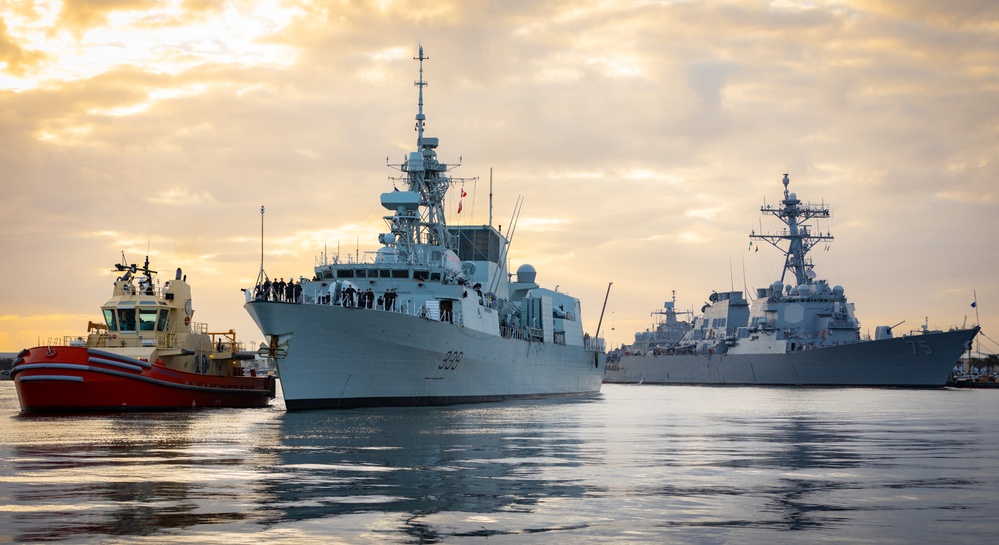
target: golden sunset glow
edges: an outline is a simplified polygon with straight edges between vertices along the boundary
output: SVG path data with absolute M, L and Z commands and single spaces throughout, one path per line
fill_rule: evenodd
M 771 283 L 783 257 L 768 248 L 747 252 L 748 234 L 777 228 L 760 217 L 759 206 L 779 200 L 785 171 L 802 200 L 831 203 L 833 218 L 819 227 L 836 241 L 813 256 L 819 276 L 845 288 L 866 332 L 883 323 L 944 328 L 980 320 L 987 335 L 999 324 L 999 262 L 993 249 L 999 228 L 999 50 L 995 46 L 999 9 L 994 2 L 794 1 L 501 2 L 112 0 L 0 1 L 0 228 L 0 351 L 16 351 L 52 337 L 81 334 L 110 293 L 116 261 L 149 259 L 162 276 L 181 266 L 192 285 L 199 319 L 258 343 L 262 336 L 242 308 L 242 289 L 252 284 L 260 267 L 261 205 L 265 205 L 264 267 L 271 277 L 309 276 L 323 253 L 359 256 L 376 249 L 383 224 L 378 195 L 393 188 L 389 167 L 415 146 L 417 47 L 425 46 L 427 132 L 440 139 L 439 153 L 469 194 L 459 215 L 454 191 L 449 196 L 450 224 L 484 224 L 490 216 L 490 167 L 493 171 L 492 219 L 507 232 L 518 196 L 525 198 L 509 257 L 513 268 L 531 262 L 541 283 L 581 298 L 586 329 L 594 332 L 608 281 L 614 282 L 605 319 L 609 347 L 630 341 L 675 289 L 679 307 L 698 309 L 712 289 L 753 289 Z

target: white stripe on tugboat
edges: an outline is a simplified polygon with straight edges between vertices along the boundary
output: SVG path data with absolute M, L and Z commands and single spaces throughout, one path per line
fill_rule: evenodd
M 22 377 L 17 380 L 22 382 L 31 381 L 56 381 L 79 382 L 84 382 L 84 378 L 77 376 L 55 375 L 34 375 L 32 376 Z

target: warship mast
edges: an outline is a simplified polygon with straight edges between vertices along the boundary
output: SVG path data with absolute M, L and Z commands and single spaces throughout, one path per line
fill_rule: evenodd
M 795 194 L 788 191 L 789 175 L 785 173 L 782 182 L 784 186 L 784 197 L 779 208 L 768 205 L 761 206 L 761 213 L 772 214 L 787 226 L 783 233 L 761 234 L 751 233 L 749 238 L 766 241 L 785 254 L 784 270 L 781 277 L 782 283 L 789 272 L 793 274 L 797 285 L 810 284 L 815 277 L 812 261 L 806 257 L 812 247 L 822 241 L 831 241 L 835 238 L 828 233 L 813 234 L 806 222 L 814 218 L 825 219 L 831 217 L 829 208 L 824 205 L 802 204 Z M 781 241 L 788 241 L 787 250 L 781 246 Z

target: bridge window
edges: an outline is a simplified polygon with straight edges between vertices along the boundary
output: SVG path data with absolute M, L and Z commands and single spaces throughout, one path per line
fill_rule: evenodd
M 139 309 L 139 324 L 140 330 L 147 331 L 153 331 L 155 328 L 157 313 L 157 309 Z
M 136 314 L 134 308 L 119 308 L 118 311 L 120 327 L 121 331 L 136 331 Z
M 115 313 L 113 309 L 103 309 L 104 317 L 108 327 L 108 331 L 117 331 L 118 327 Z

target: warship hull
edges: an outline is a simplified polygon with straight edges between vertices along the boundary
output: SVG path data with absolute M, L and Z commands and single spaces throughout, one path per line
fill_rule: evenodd
M 606 355 L 583 347 L 528 341 L 479 332 L 451 323 L 396 312 L 331 305 L 297 304 L 256 300 L 245 305 L 249 313 L 267 338 L 280 339 L 288 354 L 276 359 L 287 410 L 342 409 L 365 407 L 444 405 L 522 399 L 592 395 L 599 392 L 604 375 Z
M 694 384 L 715 385 L 776 385 L 934 387 L 943 387 L 954 366 L 977 332 L 977 328 L 861 342 L 785 353 L 704 355 L 622 355 L 618 364 L 609 366 L 604 381 L 608 383 Z

